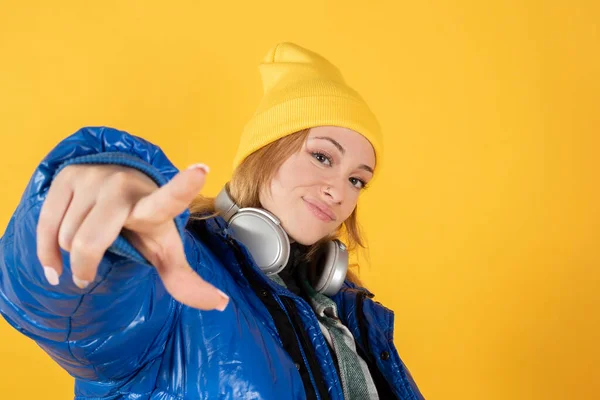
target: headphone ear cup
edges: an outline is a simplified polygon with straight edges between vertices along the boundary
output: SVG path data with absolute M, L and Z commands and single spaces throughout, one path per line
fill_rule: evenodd
M 242 243 L 248 250 L 257 266 L 267 275 L 279 273 L 287 264 L 290 256 L 290 244 L 289 237 L 281 226 L 279 220 L 268 211 L 256 208 L 243 208 L 233 215 L 229 221 L 229 227 L 231 231 L 231 236 Z
M 347 274 L 349 258 L 346 247 L 340 240 L 331 240 L 317 257 L 317 263 L 311 275 L 311 279 L 314 290 L 329 296 L 333 296 L 339 291 L 343 284 Z

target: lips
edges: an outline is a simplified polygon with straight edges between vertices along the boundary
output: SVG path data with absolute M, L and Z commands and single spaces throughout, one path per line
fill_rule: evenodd
M 336 219 L 335 215 L 331 209 L 327 206 L 313 200 L 308 200 L 303 198 L 308 209 L 319 219 L 325 222 L 330 222 Z

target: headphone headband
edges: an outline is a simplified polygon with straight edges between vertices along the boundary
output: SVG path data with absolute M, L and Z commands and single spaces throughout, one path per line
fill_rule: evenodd
M 215 198 L 215 209 L 221 212 L 223 217 L 227 223 L 230 221 L 232 216 L 236 214 L 239 210 L 239 206 L 231 199 L 228 188 L 228 184 L 226 184 Z

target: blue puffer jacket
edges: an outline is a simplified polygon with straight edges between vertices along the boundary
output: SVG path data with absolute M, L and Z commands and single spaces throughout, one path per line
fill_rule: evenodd
M 243 258 L 233 251 L 231 239 L 220 217 L 205 221 L 203 237 L 185 227 L 190 214 L 184 213 L 176 219 L 190 265 L 206 280 L 229 295 L 231 301 L 224 312 L 197 310 L 178 303 L 166 291 L 157 273 L 123 237 L 118 237 L 101 262 L 96 279 L 87 289 L 81 290 L 72 283 L 68 255 L 63 252 L 64 270 L 59 287 L 48 285 L 37 257 L 35 233 L 40 210 L 53 177 L 65 165 L 77 163 L 106 163 L 126 165 L 145 172 L 161 186 L 178 172 L 159 148 L 138 137 L 110 128 L 84 128 L 59 143 L 36 169 L 0 243 L 0 312 L 11 325 L 32 339 L 76 379 L 75 399 L 304 399 L 305 390 L 297 368 L 284 348 L 270 313 L 251 289 L 242 269 L 249 269 L 280 305 L 283 300 L 293 302 L 317 357 L 320 370 L 310 372 L 312 380 L 317 374 L 324 380 L 330 399 L 343 399 L 343 394 L 333 360 L 312 309 L 304 300 L 272 282 L 260 272 L 243 246 L 239 247 Z M 372 300 L 369 292 L 348 282 L 334 298 L 343 322 L 352 332 L 360 348 L 368 353 L 398 399 L 422 399 L 421 395 L 392 343 L 393 313 Z

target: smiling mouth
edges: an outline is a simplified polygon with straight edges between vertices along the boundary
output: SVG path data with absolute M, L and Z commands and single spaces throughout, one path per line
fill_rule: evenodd
M 315 204 L 312 203 L 303 198 L 304 201 L 308 209 L 319 219 L 324 222 L 330 222 L 335 220 L 336 219 L 332 217 L 329 212 L 327 212 L 320 207 Z

